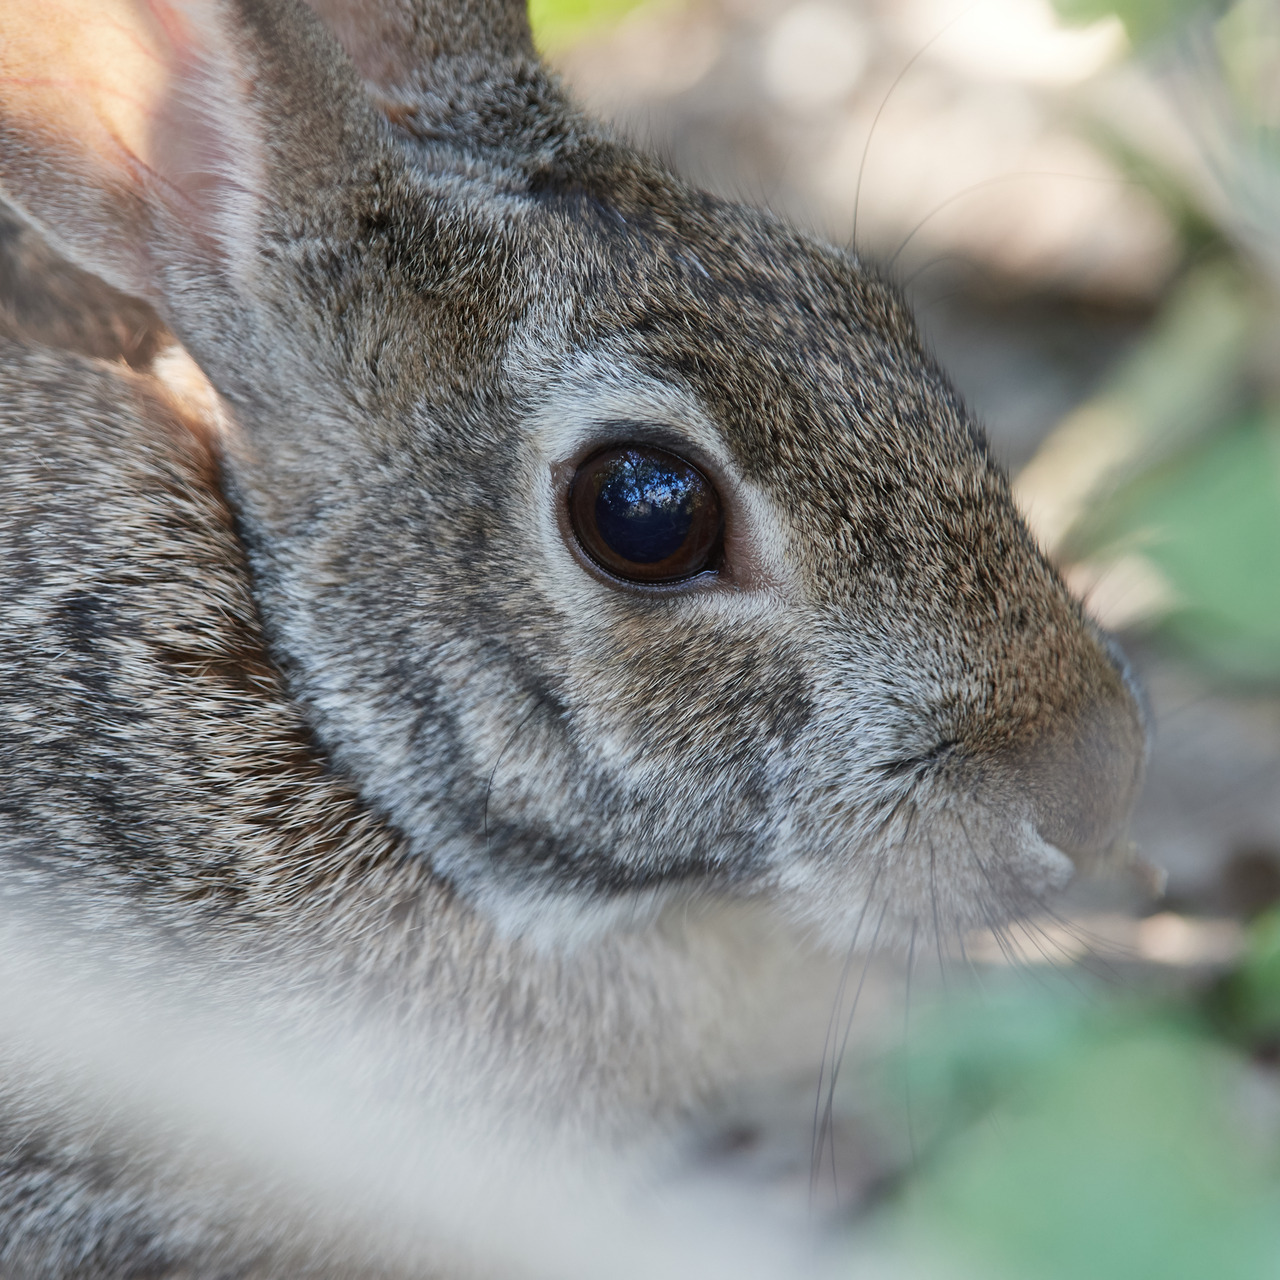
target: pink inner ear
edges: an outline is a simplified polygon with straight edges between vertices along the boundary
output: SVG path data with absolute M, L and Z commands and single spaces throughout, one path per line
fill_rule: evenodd
M 223 21 L 225 5 L 209 0 L 0 0 L 0 185 L 62 241 L 71 244 L 95 234 L 106 237 L 114 269 L 105 273 L 133 291 L 150 295 L 150 280 L 134 277 L 148 253 L 137 242 L 156 218 L 177 218 L 182 234 L 203 242 L 202 251 L 238 257 L 235 242 L 250 231 L 243 218 L 262 193 L 254 124 L 247 98 L 248 71 Z M 119 267 L 125 257 L 134 258 L 134 267 Z
M 0 0 L 0 28 L 5 32 L 0 51 L 0 103 L 8 120 L 28 127 L 57 148 L 87 153 L 114 169 L 134 161 L 151 169 L 150 140 L 157 117 L 170 95 L 178 50 L 190 43 L 190 27 L 172 5 L 144 0 L 48 0 L 36 5 L 27 0 Z

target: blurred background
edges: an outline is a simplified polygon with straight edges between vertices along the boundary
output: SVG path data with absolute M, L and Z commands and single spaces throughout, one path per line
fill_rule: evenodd
M 962 966 L 976 981 L 942 999 L 952 958 L 939 956 L 928 982 L 915 956 L 878 981 L 861 968 L 846 985 L 867 990 L 843 1054 L 857 998 L 840 989 L 808 1149 L 781 1135 L 815 1104 L 812 1075 L 797 1074 L 791 1113 L 776 1090 L 709 1134 L 706 1151 L 844 1221 L 863 1221 L 857 1274 L 1188 1278 L 1280 1275 L 1280 584 L 1280 2 L 1252 0 L 1201 7 L 1183 0 L 540 0 L 532 2 L 537 39 L 581 98 L 701 186 L 763 206 L 873 261 L 908 293 L 927 341 L 987 429 L 1036 533 L 1099 618 L 1118 633 L 1149 691 L 1155 727 L 1149 779 L 1131 834 L 1156 874 L 1112 873 L 1082 886 L 1062 916 L 972 941 Z

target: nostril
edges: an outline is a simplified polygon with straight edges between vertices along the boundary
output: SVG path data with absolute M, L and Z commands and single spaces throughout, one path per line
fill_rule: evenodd
M 913 777 L 926 773 L 937 766 L 951 755 L 959 744 L 957 739 L 949 738 L 941 741 L 924 751 L 894 760 L 882 767 L 883 774 L 890 778 Z
M 1146 717 L 1140 701 L 1131 691 L 1126 678 L 1111 697 L 1094 701 L 1073 717 L 1069 725 L 1048 737 L 1029 752 L 1020 771 L 1032 801 L 1036 828 L 1045 840 L 1076 859 L 1103 853 L 1114 845 L 1125 828 L 1142 779 L 1146 758 Z

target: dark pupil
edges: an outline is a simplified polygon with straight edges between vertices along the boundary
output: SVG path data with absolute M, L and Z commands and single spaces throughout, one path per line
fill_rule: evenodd
M 628 452 L 619 457 L 604 473 L 595 506 L 596 525 L 602 541 L 623 559 L 638 564 L 653 564 L 676 554 L 686 541 L 704 490 L 699 474 L 674 462 L 667 464 L 641 454 Z

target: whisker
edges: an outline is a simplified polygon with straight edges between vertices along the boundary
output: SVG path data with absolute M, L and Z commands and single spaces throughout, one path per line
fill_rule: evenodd
M 987 926 L 1011 969 L 1031 979 L 1046 991 L 1052 992 L 1052 987 L 1034 965 L 1020 955 L 1009 930 L 1009 924 L 1017 924 L 1025 930 L 1025 901 L 1034 901 L 1034 895 L 1024 895 L 1024 902 L 1011 902 L 1008 894 L 1000 890 L 979 854 L 964 820 L 957 815 L 974 863 L 991 890 L 993 899 L 1004 908 L 1008 924 L 998 921 L 984 908 L 983 913 L 987 920 Z M 1032 942 L 1044 956 L 1043 948 L 1032 937 Z M 1051 960 L 1052 968 L 1057 972 L 1060 967 Z
M 867 893 L 854 924 L 854 933 L 850 939 L 831 1011 L 831 1017 L 827 1021 L 827 1035 L 822 1044 L 822 1058 L 818 1070 L 818 1086 L 813 1105 L 813 1145 L 810 1154 L 809 1185 L 809 1206 L 812 1211 L 819 1169 L 822 1162 L 822 1136 L 819 1132 L 819 1117 L 822 1110 L 822 1085 L 827 1073 L 828 1049 L 834 1065 L 836 1058 L 836 1033 L 855 956 L 858 952 L 858 939 L 863 931 L 863 923 L 876 897 L 876 888 L 884 868 L 883 862 L 877 869 L 867 889 Z
M 834 1105 L 835 1092 L 841 1068 L 844 1062 L 852 1027 L 871 965 L 876 955 L 881 931 L 889 906 L 889 898 L 886 894 L 862 968 L 846 1022 L 838 1054 L 833 1063 L 828 1092 L 825 1116 L 831 1165 L 833 1198 L 838 1201 L 839 1188 L 835 1156 Z
M 862 927 L 875 896 L 875 890 L 885 866 L 882 862 L 873 876 L 856 922 L 842 970 L 824 1042 L 815 1096 L 810 1181 L 810 1208 L 812 1212 L 821 1162 L 823 1141 L 820 1126 L 824 1078 L 827 1070 L 828 1054 L 830 1050 L 833 1072 L 835 1068 L 835 1045 L 836 1031 Z
M 936 847 L 931 836 L 929 840 L 930 864 L 930 891 L 934 938 L 939 970 L 939 976 L 945 992 L 947 985 L 946 967 L 943 954 L 943 935 L 939 920 L 936 867 Z
M 1023 917 L 1018 917 L 1012 923 L 1017 926 L 1050 968 L 1066 980 L 1078 994 L 1085 995 L 1086 991 L 1076 978 L 1073 969 L 1072 957 L 1067 953 L 1055 957 L 1048 952 L 1040 939 L 1043 938 L 1045 942 L 1052 942 L 1046 932 L 1034 922 Z
M 860 159 L 855 187 L 855 204 L 851 237 L 853 249 L 856 254 L 858 219 L 861 189 L 870 148 L 879 122 L 890 101 L 905 78 L 916 64 L 943 36 L 980 6 L 982 0 L 977 0 L 943 25 L 925 44 L 921 46 L 901 68 L 885 93 L 871 122 Z
M 1068 919 L 1050 905 L 1043 895 L 1024 890 L 1021 910 L 1012 914 L 1022 917 L 1030 917 L 1032 907 L 1037 914 L 1045 916 L 1062 929 L 1083 948 L 1090 958 L 1098 963 L 1108 981 L 1118 982 L 1122 979 L 1114 964 L 1104 952 L 1109 949 L 1116 958 L 1125 958 L 1125 949 L 1095 934 L 1091 934 L 1078 923 Z M 1081 963 L 1079 957 L 1068 956 L 1065 962 L 1077 966 Z M 986 870 L 979 858 L 976 863 L 986 876 Z M 966 835 L 972 849 L 972 840 L 966 828 Z M 1038 926 L 1043 936 L 1048 937 L 1042 926 Z M 983 807 L 991 812 L 990 806 L 984 803 Z M 1049 961 L 1056 968 L 1060 966 L 1054 962 Z
M 955 203 L 982 189 L 1007 182 L 1035 178 L 1055 178 L 1097 183 L 1131 186 L 1138 185 L 1135 180 L 1120 176 L 1077 174 L 1055 171 L 1024 170 L 995 176 L 971 184 L 943 200 L 921 219 L 902 241 L 886 263 L 890 270 L 918 233 L 933 219 Z
M 1038 900 L 1037 905 L 1039 911 L 1071 937 L 1085 953 L 1085 957 L 1078 956 L 1072 957 L 1072 963 L 1083 966 L 1084 957 L 1097 966 L 1096 977 L 1111 984 L 1118 984 L 1123 981 L 1123 976 L 1116 966 L 1117 961 L 1136 959 L 1136 954 L 1133 949 L 1114 941 L 1103 938 L 1057 912 L 1046 901 Z
M 513 744 L 516 738 L 537 709 L 538 704 L 535 702 L 520 720 L 504 743 L 490 773 L 486 787 L 482 811 L 483 833 L 487 852 L 489 847 L 488 812 L 491 794 L 497 771 L 506 753 Z
M 833 1197 L 838 1203 L 839 1187 L 835 1156 L 834 1127 L 834 1101 L 840 1070 L 844 1060 L 853 1023 L 872 961 L 875 957 L 883 924 L 887 914 L 890 899 L 886 895 L 864 960 L 845 1024 L 838 1051 L 834 1051 L 816 1158 L 817 1166 L 820 1170 L 824 1149 L 830 1154 Z
M 955 250 L 935 255 L 922 264 L 900 282 L 900 286 L 905 293 L 926 273 L 945 263 L 952 263 L 965 269 L 969 275 L 986 283 L 989 277 L 969 255 Z
M 908 1142 L 912 1169 L 918 1165 L 918 1153 L 913 1111 L 911 1086 L 910 1041 L 910 1022 L 912 982 L 915 960 L 915 947 L 917 932 L 917 921 L 913 916 L 908 951 L 904 997 L 903 1047 L 904 1053 L 903 1084 Z
M 962 960 L 973 978 L 981 994 L 984 998 L 988 996 L 988 992 L 980 971 L 970 955 L 965 940 L 963 927 L 958 917 L 954 920 L 957 942 Z
M 1018 906 L 1009 902 L 1007 895 L 996 884 L 978 852 L 970 831 L 962 816 L 956 813 L 955 818 L 964 834 L 971 858 L 989 887 L 993 901 L 1004 909 L 1007 917 L 1013 918 L 1019 914 Z M 1034 974 L 1034 970 L 1017 953 L 1003 923 L 993 916 L 989 905 L 983 904 L 982 913 L 988 928 L 1010 967 L 1020 972 Z

